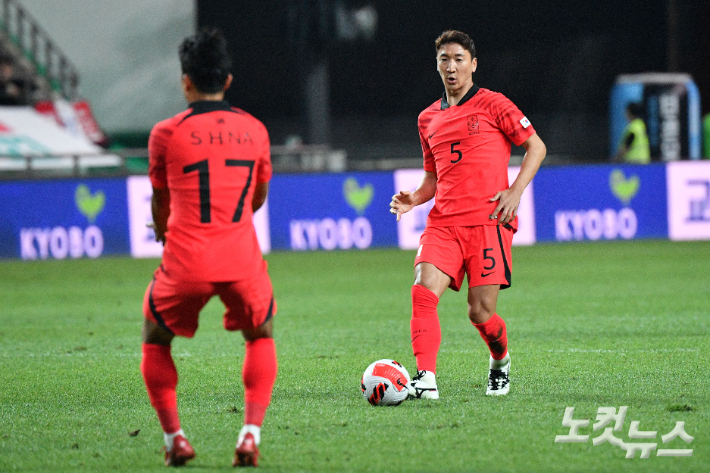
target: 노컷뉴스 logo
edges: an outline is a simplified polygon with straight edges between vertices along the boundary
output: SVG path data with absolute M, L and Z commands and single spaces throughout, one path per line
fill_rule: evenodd
M 655 450 L 658 457 L 679 456 L 692 456 L 693 449 L 681 448 L 658 448 L 659 442 L 627 442 L 615 436 L 613 432 L 620 432 L 623 428 L 628 406 L 621 406 L 618 410 L 614 407 L 598 407 L 596 421 L 592 427 L 592 431 L 604 430 L 600 435 L 592 439 L 593 446 L 597 446 L 607 442 L 626 451 L 625 458 L 630 459 L 635 457 L 636 451 L 641 451 L 640 458 L 649 458 L 651 452 Z M 589 426 L 589 419 L 573 419 L 575 407 L 566 407 L 562 422 L 562 426 L 569 428 L 569 433 L 565 435 L 556 435 L 555 443 L 579 442 L 584 443 L 588 442 L 590 434 L 582 435 L 579 430 Z M 695 439 L 685 431 L 685 421 L 677 421 L 673 429 L 660 437 L 662 443 L 666 444 L 678 438 L 687 443 L 691 443 Z M 628 433 L 628 439 L 657 439 L 657 431 L 640 431 L 640 421 L 631 421 Z M 606 427 L 614 420 L 614 426 Z

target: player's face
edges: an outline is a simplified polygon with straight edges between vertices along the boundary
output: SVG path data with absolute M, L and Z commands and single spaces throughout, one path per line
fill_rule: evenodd
M 469 88 L 473 83 L 472 74 L 476 70 L 477 64 L 476 58 L 471 58 L 471 53 L 458 43 L 446 43 L 437 51 L 437 67 L 447 92 L 451 93 L 455 93 L 463 88 Z

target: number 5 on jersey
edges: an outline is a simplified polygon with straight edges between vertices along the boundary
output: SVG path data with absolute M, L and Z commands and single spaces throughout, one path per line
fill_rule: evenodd
M 458 156 L 458 158 L 454 160 L 451 160 L 452 165 L 453 164 L 457 163 L 461 160 L 463 156 L 461 151 L 454 148 L 459 145 L 460 145 L 460 142 L 455 142 L 451 144 L 451 155 L 453 156 L 454 154 Z
M 198 171 L 199 181 L 200 215 L 200 223 L 211 223 L 210 185 L 208 160 L 205 159 L 183 168 L 183 173 L 187 174 L 194 171 Z M 245 199 L 252 180 L 254 161 L 230 159 L 225 159 L 225 167 L 233 167 L 237 166 L 249 168 L 249 174 L 245 186 L 242 191 L 233 217 L 232 222 L 239 222 L 242 216 Z

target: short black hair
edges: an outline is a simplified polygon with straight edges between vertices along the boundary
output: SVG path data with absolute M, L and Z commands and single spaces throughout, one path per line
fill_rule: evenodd
M 442 46 L 449 43 L 455 43 L 460 45 L 465 49 L 469 51 L 472 59 L 476 57 L 476 52 L 473 40 L 465 33 L 455 30 L 446 30 L 435 40 L 435 49 L 437 54 Z
M 186 37 L 178 48 L 182 72 L 190 78 L 199 92 L 207 94 L 214 94 L 222 91 L 232 66 L 232 61 L 227 42 L 222 32 L 216 28 L 206 28 L 193 35 Z
M 638 118 L 642 117 L 644 113 L 644 109 L 642 104 L 640 103 L 634 102 L 630 102 L 626 107 L 627 112 L 633 116 Z

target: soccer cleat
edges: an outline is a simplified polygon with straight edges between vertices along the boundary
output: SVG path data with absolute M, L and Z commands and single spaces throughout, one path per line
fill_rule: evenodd
M 181 435 L 177 435 L 173 440 L 172 450 L 165 452 L 165 466 L 172 466 L 176 467 L 185 465 L 187 462 L 195 457 L 195 451 L 185 437 Z
M 509 374 L 511 362 L 510 356 L 508 355 L 502 360 L 494 360 L 491 356 L 489 364 L 489 374 L 488 387 L 485 395 L 506 395 L 509 391 Z M 505 364 L 496 368 L 493 366 L 500 365 L 500 362 L 505 362 Z
M 435 373 L 423 370 L 417 372 L 417 375 L 413 377 L 408 387 L 409 395 L 409 399 L 439 399 L 439 393 L 436 384 Z
M 232 463 L 233 468 L 238 466 L 243 467 L 252 466 L 256 467 L 259 454 L 259 451 L 253 434 L 249 432 L 244 437 L 240 439 L 236 446 L 234 459 Z

